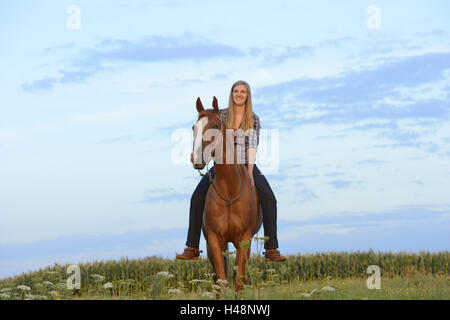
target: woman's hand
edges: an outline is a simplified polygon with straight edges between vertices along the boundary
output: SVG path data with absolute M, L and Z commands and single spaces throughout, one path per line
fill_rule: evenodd
M 256 186 L 254 184 L 254 180 L 252 175 L 250 175 L 250 179 L 252 186 Z
M 254 186 L 253 171 L 254 164 L 250 163 L 248 165 L 248 171 L 251 183 L 252 183 L 252 186 Z

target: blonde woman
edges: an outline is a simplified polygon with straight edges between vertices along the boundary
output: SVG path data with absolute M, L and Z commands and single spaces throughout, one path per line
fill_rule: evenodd
M 267 180 L 257 167 L 255 163 L 256 153 L 259 140 L 260 123 L 257 115 L 253 113 L 250 86 L 244 81 L 238 81 L 233 84 L 230 93 L 228 108 L 220 110 L 221 118 L 229 129 L 233 128 L 236 132 L 240 127 L 245 133 L 248 129 L 253 128 L 253 132 L 242 148 L 236 147 L 236 152 L 241 162 L 247 166 L 249 174 L 252 184 L 256 186 L 259 195 L 263 216 L 264 235 L 270 239 L 264 243 L 266 260 L 278 262 L 286 260 L 286 257 L 282 256 L 278 250 L 277 229 L 276 221 L 277 217 L 277 202 L 272 190 Z M 183 253 L 175 255 L 178 259 L 189 260 L 197 260 L 200 254 L 199 247 L 203 214 L 207 192 L 210 184 L 208 176 L 205 174 L 191 196 L 189 226 L 186 247 Z M 214 178 L 214 167 L 209 170 Z

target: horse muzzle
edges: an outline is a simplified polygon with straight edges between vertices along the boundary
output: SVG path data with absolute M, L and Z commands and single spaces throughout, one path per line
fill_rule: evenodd
M 193 151 L 190 155 L 190 160 L 193 165 L 194 169 L 200 169 L 200 170 L 204 168 L 206 165 L 206 164 L 202 159 L 202 163 L 194 163 L 194 156 Z
M 205 168 L 206 164 L 204 163 L 200 164 L 193 164 L 194 169 L 199 170 L 203 170 L 201 169 Z

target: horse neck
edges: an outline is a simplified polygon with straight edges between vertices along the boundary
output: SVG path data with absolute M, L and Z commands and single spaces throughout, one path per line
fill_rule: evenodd
M 239 192 L 240 184 L 240 179 L 243 179 L 238 175 L 240 175 L 239 168 L 237 164 L 214 164 L 215 172 L 215 177 L 214 179 L 216 184 L 219 188 L 221 193 L 225 196 L 229 198 L 236 196 L 236 192 Z
M 238 178 L 239 170 L 239 166 L 237 163 L 237 157 L 236 150 L 234 150 L 233 163 L 227 163 L 226 154 L 227 148 L 225 136 L 226 129 L 224 127 L 221 132 L 223 140 L 222 147 L 222 158 L 222 164 L 214 162 L 215 177 L 216 183 L 220 186 L 222 190 L 235 191 L 230 194 L 234 194 L 239 187 L 239 176 Z M 234 142 L 229 145 L 234 148 Z M 237 171 L 235 166 L 237 166 Z

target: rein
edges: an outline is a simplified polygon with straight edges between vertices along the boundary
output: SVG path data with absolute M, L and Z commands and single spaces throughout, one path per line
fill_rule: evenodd
M 241 174 L 240 174 L 236 163 L 233 164 L 237 175 L 239 180 L 239 190 L 240 190 L 238 195 L 232 199 L 227 199 L 222 195 L 219 193 L 215 177 L 214 179 L 213 179 L 209 169 L 208 170 L 208 165 L 210 161 L 213 157 L 211 155 L 206 163 L 206 170 L 207 170 L 206 174 L 208 175 L 210 184 L 212 184 L 213 187 L 219 197 L 223 200 L 230 203 L 230 205 L 235 201 L 240 198 L 242 190 L 242 181 Z M 223 134 L 222 130 L 223 126 L 223 122 L 219 115 L 217 117 L 220 122 L 220 130 L 223 138 Z M 216 138 L 214 144 L 215 144 L 214 148 L 210 151 L 215 150 L 215 149 L 217 145 L 217 139 Z M 200 176 L 205 176 L 205 174 L 201 173 L 200 169 L 196 169 L 199 171 Z

